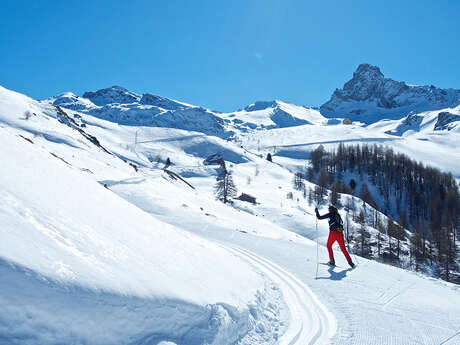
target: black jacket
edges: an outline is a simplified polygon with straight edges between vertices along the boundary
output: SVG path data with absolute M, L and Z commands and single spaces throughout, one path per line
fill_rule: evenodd
M 321 216 L 317 210 L 316 211 L 316 215 L 318 219 L 324 219 L 328 218 L 329 228 L 330 230 L 343 231 L 342 220 L 339 213 L 331 212 Z

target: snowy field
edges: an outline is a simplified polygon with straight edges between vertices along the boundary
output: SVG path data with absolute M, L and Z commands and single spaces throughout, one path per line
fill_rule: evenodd
M 3 166 L 0 184 L 0 344 L 184 344 L 245 345 L 268 344 L 460 344 L 460 288 L 455 285 L 354 256 L 358 268 L 350 270 L 340 251 L 336 251 L 337 269 L 316 264 L 327 261 L 325 242 L 328 233 L 326 221 L 316 222 L 313 209 L 298 192 L 292 190 L 292 171 L 304 166 L 310 150 L 320 144 L 333 146 L 340 143 L 378 142 L 421 158 L 429 152 L 431 163 L 460 176 L 459 156 L 455 148 L 459 134 L 455 130 L 442 137 L 419 132 L 429 140 L 388 135 L 382 129 L 357 126 L 327 126 L 312 110 L 290 109 L 315 124 L 238 133 L 238 140 L 230 141 L 197 132 L 178 129 L 121 125 L 66 109 L 61 116 L 49 102 L 39 102 L 0 87 L 0 159 Z M 218 166 L 203 163 L 208 156 L 219 152 L 233 173 L 238 190 L 256 197 L 258 205 L 236 200 L 231 207 L 216 200 L 213 192 Z M 274 164 L 264 160 L 268 152 L 274 153 Z M 277 103 L 281 110 L 289 111 L 289 104 Z M 270 124 L 261 112 L 258 123 Z M 288 192 L 293 192 L 293 200 L 285 198 Z M 24 114 L 27 110 L 32 113 L 28 120 Z

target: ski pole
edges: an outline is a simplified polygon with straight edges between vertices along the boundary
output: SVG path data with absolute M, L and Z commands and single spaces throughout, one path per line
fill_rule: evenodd
M 317 278 L 318 270 L 319 262 L 318 264 L 319 258 L 319 253 L 318 255 L 319 250 L 318 235 L 318 220 L 316 217 L 316 245 L 317 243 L 316 250 L 316 266 L 315 281 Z

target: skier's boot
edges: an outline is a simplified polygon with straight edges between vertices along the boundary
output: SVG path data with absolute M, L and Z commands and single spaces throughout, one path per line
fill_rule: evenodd
M 332 267 L 335 267 L 335 260 L 330 260 L 327 264 Z
M 347 263 L 349 264 L 351 268 L 355 268 L 355 264 L 351 261 Z

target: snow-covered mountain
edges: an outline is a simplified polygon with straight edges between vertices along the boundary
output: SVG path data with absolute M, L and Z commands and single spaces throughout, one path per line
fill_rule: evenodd
M 319 146 L 333 147 L 341 143 L 383 143 L 459 176 L 457 107 L 422 115 L 433 120 L 414 135 L 397 136 L 386 132 L 398 126 L 396 122 L 380 127 L 352 125 L 330 125 L 318 111 L 278 101 L 254 104 L 234 113 L 220 114 L 158 96 L 138 95 L 118 87 L 80 97 L 69 93 L 41 102 L 0 87 L 0 158 L 2 162 L 0 183 L 0 344 L 101 344 L 160 345 L 383 344 L 454 344 L 457 339 L 460 297 L 458 286 L 352 255 L 359 267 L 351 272 L 340 251 L 336 251 L 337 270 L 315 263 L 327 260 L 326 242 L 328 231 L 326 222 L 315 222 L 314 209 L 292 185 L 293 172 L 304 169 L 310 151 Z M 255 205 L 235 198 L 231 207 L 215 199 L 214 188 L 221 158 L 231 170 L 239 192 L 256 197 Z M 362 206 L 359 199 L 343 195 L 344 200 L 352 198 L 360 211 L 371 212 Z M 267 152 L 273 155 L 273 164 L 265 159 Z M 223 140 L 230 131 L 235 133 L 231 140 Z
M 355 121 L 359 121 L 370 124 L 383 119 L 399 119 L 406 116 L 411 112 L 421 112 L 457 106 L 460 102 L 460 90 L 452 89 L 441 89 L 434 86 L 416 86 L 386 78 L 384 76 L 378 67 L 367 64 L 361 64 L 354 73 L 352 79 L 345 83 L 342 89 L 336 89 L 328 102 L 324 103 L 320 108 L 321 113 L 328 117 L 348 117 Z
M 203 132 L 207 134 L 226 138 L 234 134 L 226 129 L 223 119 L 209 110 L 177 101 L 164 97 L 147 94 L 138 95 L 119 86 L 114 86 L 94 92 L 85 92 L 81 98 L 69 92 L 50 99 L 46 102 L 56 105 L 88 114 L 123 125 L 134 126 L 149 126 L 173 128 Z
M 257 102 L 235 112 L 229 113 L 222 113 L 159 96 L 146 93 L 141 95 L 136 94 L 120 86 L 114 86 L 94 92 L 85 92 L 81 98 L 70 92 L 51 98 L 44 102 L 85 113 L 123 125 L 138 126 L 150 126 L 181 129 L 196 131 L 223 138 L 229 138 L 237 131 L 245 132 L 252 129 L 265 129 L 282 128 L 308 124 L 322 124 L 328 122 L 317 110 L 280 101 L 262 102 Z
M 277 100 L 265 102 L 259 101 L 245 107 L 245 108 L 232 113 L 221 115 L 236 129 L 245 132 L 251 129 L 269 129 L 291 127 L 308 124 L 324 124 L 328 121 L 318 111 L 308 107 L 295 105 Z
M 428 111 L 420 113 L 412 112 L 401 119 L 397 120 L 382 120 L 368 126 L 368 128 L 383 130 L 388 134 L 400 136 L 420 135 L 435 134 L 440 134 L 447 138 L 453 133 L 460 133 L 460 106 L 453 108 L 449 108 L 432 111 Z

